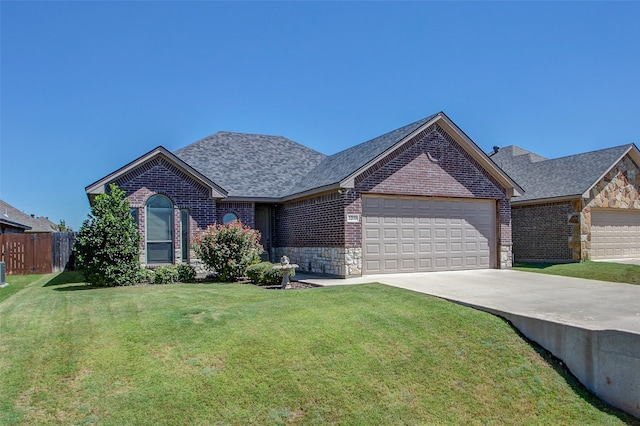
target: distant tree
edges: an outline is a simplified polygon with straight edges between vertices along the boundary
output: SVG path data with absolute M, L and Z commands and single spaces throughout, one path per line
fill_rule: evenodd
M 71 227 L 67 226 L 65 221 L 64 220 L 60 220 L 60 223 L 56 225 L 52 225 L 52 229 L 57 232 L 73 232 L 73 230 Z
M 75 267 L 82 271 L 87 283 L 99 286 L 123 286 L 137 283 L 140 266 L 139 261 L 139 245 L 140 237 L 131 216 L 129 202 L 124 191 L 119 189 L 117 185 L 111 184 L 107 193 L 98 195 L 95 199 L 88 218 L 83 224 L 77 236 L 74 251 L 76 258 Z

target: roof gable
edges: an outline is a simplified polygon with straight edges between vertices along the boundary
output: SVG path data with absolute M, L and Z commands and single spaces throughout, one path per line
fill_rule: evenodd
M 426 123 L 433 119 L 436 114 L 425 118 L 344 150 L 326 158 L 298 182 L 295 186 L 290 189 L 290 193 L 298 193 L 333 184 L 338 183 L 366 165 L 393 147 Z
M 210 190 L 210 196 L 213 198 L 223 198 L 227 196 L 227 191 L 216 183 L 170 152 L 163 147 L 159 146 L 114 172 L 84 188 L 91 199 L 99 194 L 105 193 L 107 185 L 152 160 L 160 156 L 179 169 L 191 176 Z
M 462 148 L 503 185 L 511 195 L 519 195 L 523 190 L 488 158 L 484 152 L 442 112 L 427 117 L 350 148 L 328 157 L 298 183 L 292 190 L 292 194 L 299 194 L 316 188 L 334 186 L 350 188 L 354 186 L 355 177 L 364 172 L 399 147 L 430 126 L 436 124 L 458 142 Z
M 554 159 L 547 159 L 514 146 L 500 149 L 491 159 L 520 184 L 526 192 L 522 198 L 514 201 L 514 203 L 522 203 L 527 201 L 582 197 L 594 185 L 627 153 L 631 153 L 637 162 L 640 158 L 640 153 L 633 143 Z

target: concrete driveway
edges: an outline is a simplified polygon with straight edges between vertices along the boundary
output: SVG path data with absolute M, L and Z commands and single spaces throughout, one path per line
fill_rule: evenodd
M 304 277 L 301 272 L 299 280 L 326 286 L 355 284 L 376 282 L 436 296 L 464 304 L 501 312 L 506 312 L 578 326 L 593 330 L 609 329 L 627 331 L 640 334 L 640 285 L 622 284 L 509 270 L 486 269 L 482 270 L 380 275 L 371 275 L 362 277 L 345 279 L 335 279 Z
M 301 281 L 327 286 L 377 282 L 439 297 L 495 314 L 507 319 L 527 337 L 541 345 L 563 361 L 576 377 L 589 389 L 603 400 L 640 418 L 640 285 L 622 284 L 517 271 L 489 269 L 483 270 L 405 274 L 377 275 L 346 279 L 333 279 L 306 277 L 301 273 L 296 278 Z

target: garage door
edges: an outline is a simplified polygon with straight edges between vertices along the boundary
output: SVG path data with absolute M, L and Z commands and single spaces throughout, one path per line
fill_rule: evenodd
M 495 253 L 496 249 L 495 202 L 490 200 L 464 200 L 370 197 L 363 197 L 363 273 L 371 274 L 434 271 L 491 268 L 495 266 Z
M 634 258 L 640 256 L 640 212 L 636 211 L 618 210 L 592 210 L 591 215 L 591 259 L 598 259 Z

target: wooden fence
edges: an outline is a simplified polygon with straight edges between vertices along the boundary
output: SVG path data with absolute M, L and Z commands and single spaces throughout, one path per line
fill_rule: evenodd
M 72 266 L 72 249 L 75 242 L 75 232 L 66 233 L 5 234 L 0 234 L 0 248 L 1 260 L 5 262 L 6 275 L 42 274 L 62 271 Z

